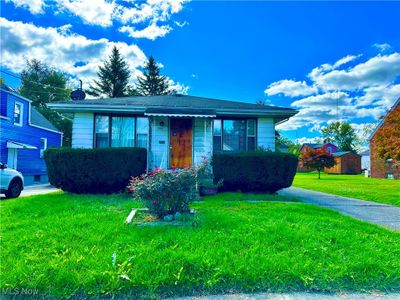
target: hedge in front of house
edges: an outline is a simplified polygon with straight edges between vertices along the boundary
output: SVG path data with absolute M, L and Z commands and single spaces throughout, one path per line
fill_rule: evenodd
M 47 167 L 49 182 L 53 185 L 65 191 L 82 194 L 83 193 L 110 193 L 122 191 L 128 185 L 129 181 L 132 176 L 138 176 L 144 173 L 146 169 L 146 160 L 147 158 L 146 149 L 140 148 L 118 148 L 96 149 L 51 148 L 46 150 L 44 156 Z
M 230 191 L 235 191 L 240 190 L 244 192 L 256 191 L 273 193 L 283 188 L 291 186 L 295 175 L 298 162 L 298 158 L 292 154 L 272 152 L 257 151 L 253 152 L 227 153 L 213 154 L 213 171 L 216 181 L 223 179 L 223 190 Z

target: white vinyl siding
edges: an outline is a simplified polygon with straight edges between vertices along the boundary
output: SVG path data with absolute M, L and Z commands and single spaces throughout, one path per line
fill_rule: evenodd
M 74 116 L 72 132 L 72 148 L 93 148 L 93 141 L 94 119 L 94 113 L 75 113 Z
M 271 118 L 258 118 L 257 123 L 257 147 L 260 147 L 266 150 L 276 151 L 275 150 L 275 131 L 274 120 Z
M 202 161 L 202 156 L 206 156 L 207 158 L 211 157 L 213 151 L 213 147 L 212 142 L 213 142 L 212 127 L 212 118 L 194 118 L 193 127 L 193 164 L 197 164 Z
M 154 166 L 167 169 L 169 166 L 169 122 L 168 117 L 153 117 L 155 118 L 150 118 L 151 138 L 150 144 L 149 161 L 148 165 L 150 169 L 154 169 Z M 163 126 L 159 125 L 163 121 Z

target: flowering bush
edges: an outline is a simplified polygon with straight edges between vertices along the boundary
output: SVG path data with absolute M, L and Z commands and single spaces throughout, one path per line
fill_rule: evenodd
M 156 167 L 156 170 L 148 173 L 148 174 L 133 178 L 128 185 L 128 189 L 133 195 L 134 199 L 141 201 L 148 208 L 150 212 L 161 218 L 167 215 L 172 215 L 178 212 L 182 213 L 189 212 L 189 206 L 190 202 L 198 198 L 198 193 L 196 189 L 196 169 L 194 168 L 175 170 L 170 170 L 166 171 Z

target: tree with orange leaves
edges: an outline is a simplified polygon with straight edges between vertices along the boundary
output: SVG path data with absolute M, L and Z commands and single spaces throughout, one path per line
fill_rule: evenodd
M 316 169 L 318 172 L 318 179 L 320 179 L 320 173 L 324 168 L 325 167 L 330 168 L 328 167 L 333 167 L 336 163 L 334 158 L 332 154 L 327 151 L 324 147 L 320 147 L 322 148 L 314 149 L 308 149 L 307 151 L 303 152 L 300 158 L 302 165 L 308 168 L 312 169 Z
M 383 126 L 379 129 L 376 135 L 375 142 L 376 149 L 378 157 L 379 157 L 385 160 L 392 159 L 396 165 L 400 165 L 400 105 L 396 109 L 391 112 L 385 117 Z

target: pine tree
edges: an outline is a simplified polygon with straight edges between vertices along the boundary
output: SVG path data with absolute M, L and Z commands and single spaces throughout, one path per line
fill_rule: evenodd
M 169 88 L 168 80 L 166 76 L 160 75 L 160 68 L 153 57 L 154 56 L 150 56 L 148 60 L 144 69 L 143 76 L 138 77 L 138 83 L 136 87 L 139 94 L 143 96 L 160 95 L 164 95 L 174 93 Z
M 120 97 L 131 95 L 133 90 L 129 83 L 130 74 L 129 67 L 127 63 L 121 55 L 117 47 L 113 46 L 112 53 L 109 57 L 109 59 L 104 62 L 103 66 L 99 66 L 99 70 L 97 74 L 99 80 L 94 80 L 94 84 L 90 86 L 90 90 L 86 92 L 90 95 L 99 97 L 104 95 L 111 98 Z

